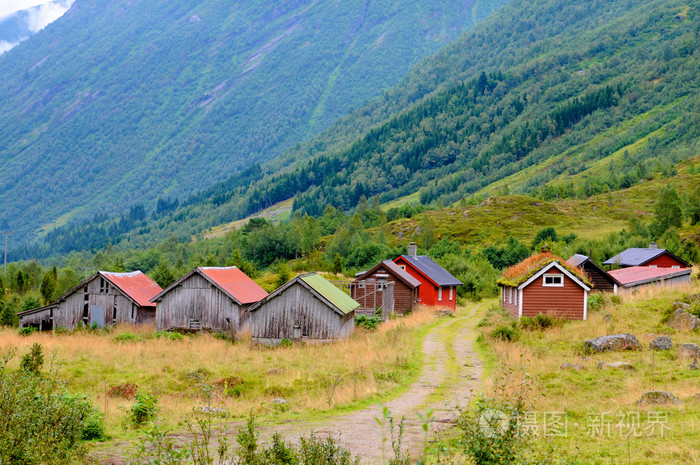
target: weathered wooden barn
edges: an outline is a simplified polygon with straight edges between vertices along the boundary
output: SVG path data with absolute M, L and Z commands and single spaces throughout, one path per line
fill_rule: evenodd
M 660 267 L 636 266 L 622 268 L 610 271 L 609 274 L 617 279 L 621 284 L 621 289 L 626 291 L 638 289 L 645 286 L 671 286 L 690 283 L 692 268 L 674 268 Z
M 580 254 L 575 254 L 567 260 L 567 263 L 584 271 L 590 280 L 593 290 L 597 291 L 606 292 L 613 291 L 611 292 L 617 293 L 619 287 L 623 285 L 614 277 L 603 269 L 587 256 Z
M 562 259 L 548 252 L 532 256 L 520 263 L 504 271 L 503 275 L 499 282 L 502 291 L 501 296 L 501 306 L 515 317 L 530 316 L 542 314 L 565 319 L 587 319 L 587 301 L 588 293 L 591 289 L 591 283 L 581 269 L 570 266 Z
M 394 260 L 397 265 L 420 282 L 419 293 L 419 303 L 423 305 L 440 307 L 453 310 L 456 308 L 456 287 L 463 285 L 460 281 L 426 255 L 417 255 L 417 247 L 415 243 L 411 243 L 408 248 L 408 255 L 403 255 Z
M 51 305 L 19 313 L 20 327 L 33 327 L 43 330 L 58 328 L 73 330 L 80 324 L 102 326 L 123 323 L 139 324 L 154 322 L 156 313 L 156 305 L 150 302 L 151 298 L 162 291 L 160 286 L 140 271 L 121 273 L 99 271 L 60 297 Z
M 155 323 L 157 330 L 205 331 L 238 332 L 247 325 L 245 310 L 252 304 L 266 297 L 269 294 L 237 267 L 198 267 L 188 273 L 150 300 L 159 305 Z
M 679 269 L 692 268 L 692 265 L 669 251 L 665 249 L 659 249 L 653 241 L 648 248 L 630 248 L 607 260 L 602 264 L 611 267 L 635 267 L 639 266 L 665 268 L 674 268 Z
M 348 295 L 316 273 L 310 273 L 297 276 L 248 309 L 253 342 L 268 344 L 275 344 L 284 339 L 317 342 L 327 342 L 350 336 L 353 333 L 355 310 L 360 305 Z
M 400 314 L 415 310 L 418 305 L 420 281 L 390 260 L 384 260 L 369 270 L 359 274 L 350 285 L 350 296 L 361 305 L 356 313 L 372 314 L 387 305 L 392 306 L 390 311 Z M 387 295 L 388 286 L 393 286 L 393 292 Z M 385 302 L 385 297 L 389 297 L 392 302 Z

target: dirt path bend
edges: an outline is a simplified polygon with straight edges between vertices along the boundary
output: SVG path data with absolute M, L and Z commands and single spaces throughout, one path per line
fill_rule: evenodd
M 463 309 L 458 317 L 448 318 L 430 331 L 423 343 L 424 366 L 419 379 L 402 395 L 384 404 L 397 421 L 405 417 L 404 443 L 414 454 L 421 450 L 425 439 L 419 414 L 425 415 L 430 408 L 433 412 L 430 430 L 435 431 L 448 427 L 454 419 L 456 406 L 463 406 L 468 403 L 472 394 L 479 388 L 482 375 L 481 361 L 473 349 L 476 322 L 473 317 L 480 306 L 475 305 L 470 308 Z M 374 418 L 382 418 L 382 406 L 377 405 L 340 416 L 334 416 L 309 422 L 302 421 L 263 427 L 265 438 L 277 431 L 290 440 L 313 432 L 319 435 L 331 435 L 337 438 L 352 452 L 361 456 L 363 463 L 372 464 L 385 462 L 391 455 L 390 442 L 383 443 L 383 437 L 388 436 L 388 428 L 382 428 Z
M 455 407 L 466 405 L 475 391 L 479 388 L 482 376 L 482 363 L 472 347 L 476 337 L 476 313 L 481 305 L 473 305 L 462 309 L 457 316 L 445 318 L 443 322 L 432 328 L 424 340 L 422 349 L 424 362 L 420 377 L 405 393 L 384 404 L 397 422 L 405 416 L 405 430 L 403 443 L 415 456 L 423 447 L 425 438 L 419 414 L 425 415 L 428 410 L 433 411 L 430 426 L 431 433 L 449 427 L 456 416 Z M 310 421 L 293 421 L 282 424 L 269 424 L 264 422 L 259 425 L 262 438 L 266 439 L 278 432 L 289 440 L 296 441 L 299 437 L 314 433 L 318 436 L 332 435 L 353 453 L 360 456 L 363 464 L 369 465 L 383 463 L 391 456 L 390 441 L 384 442 L 383 438 L 388 436 L 388 428 L 380 426 L 375 418 L 382 419 L 382 406 L 374 405 L 365 409 L 341 415 L 331 415 Z M 92 454 L 103 465 L 124 464 L 122 455 L 128 444 L 124 443 L 117 446 L 121 453 L 113 449 Z M 229 424 L 227 434 L 235 435 L 242 423 Z M 176 442 L 187 439 L 187 435 L 175 435 Z

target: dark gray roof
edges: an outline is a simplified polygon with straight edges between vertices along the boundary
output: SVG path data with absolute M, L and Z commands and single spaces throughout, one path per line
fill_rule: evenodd
M 676 257 L 665 249 L 637 248 L 630 248 L 602 263 L 605 265 L 636 266 L 640 266 L 657 257 L 665 253 L 667 253 Z
M 575 254 L 566 261 L 571 265 L 575 267 L 578 267 L 589 259 L 589 257 L 581 254 Z
M 355 281 L 359 281 L 365 279 L 373 273 L 380 267 L 384 267 L 389 271 L 397 278 L 413 289 L 421 285 L 420 281 L 412 276 L 389 259 L 381 262 L 371 269 L 357 274 Z
M 407 255 L 402 255 L 401 257 L 439 286 L 461 286 L 463 283 L 456 278 L 426 255 L 413 256 Z

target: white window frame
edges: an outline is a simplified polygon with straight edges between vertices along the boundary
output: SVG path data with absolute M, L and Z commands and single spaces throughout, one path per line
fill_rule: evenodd
M 438 294 L 438 301 L 442 301 L 442 287 L 439 287 Z
M 542 283 L 543 287 L 564 287 L 564 274 L 558 273 L 547 273 L 543 274 L 543 279 Z M 560 282 L 558 283 L 547 283 L 547 278 L 559 278 Z
M 451 287 L 449 289 L 449 301 L 452 301 L 453 299 L 453 289 L 455 288 Z

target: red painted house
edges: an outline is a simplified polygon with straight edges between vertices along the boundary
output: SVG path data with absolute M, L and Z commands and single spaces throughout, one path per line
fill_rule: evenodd
M 679 269 L 692 268 L 691 264 L 682 259 L 665 249 L 658 249 L 656 243 L 652 242 L 649 248 L 630 248 L 611 258 L 602 263 L 604 265 L 613 266 L 617 266 L 621 268 L 643 266 L 649 267 L 670 268 L 675 268 Z
M 532 316 L 539 314 L 544 314 L 563 319 L 572 319 L 587 320 L 587 299 L 588 293 L 591 289 L 591 284 L 584 272 L 580 269 L 569 265 L 562 259 L 548 252 L 532 256 L 520 263 L 504 271 L 503 277 L 498 281 L 502 291 L 501 298 L 501 306 L 515 317 Z
M 425 255 L 417 255 L 417 247 L 415 243 L 410 243 L 408 250 L 408 255 L 403 255 L 394 260 L 397 265 L 420 282 L 421 284 L 418 291 L 419 303 L 423 305 L 440 307 L 453 310 L 456 308 L 456 287 L 463 285 L 460 281 L 431 259 Z

